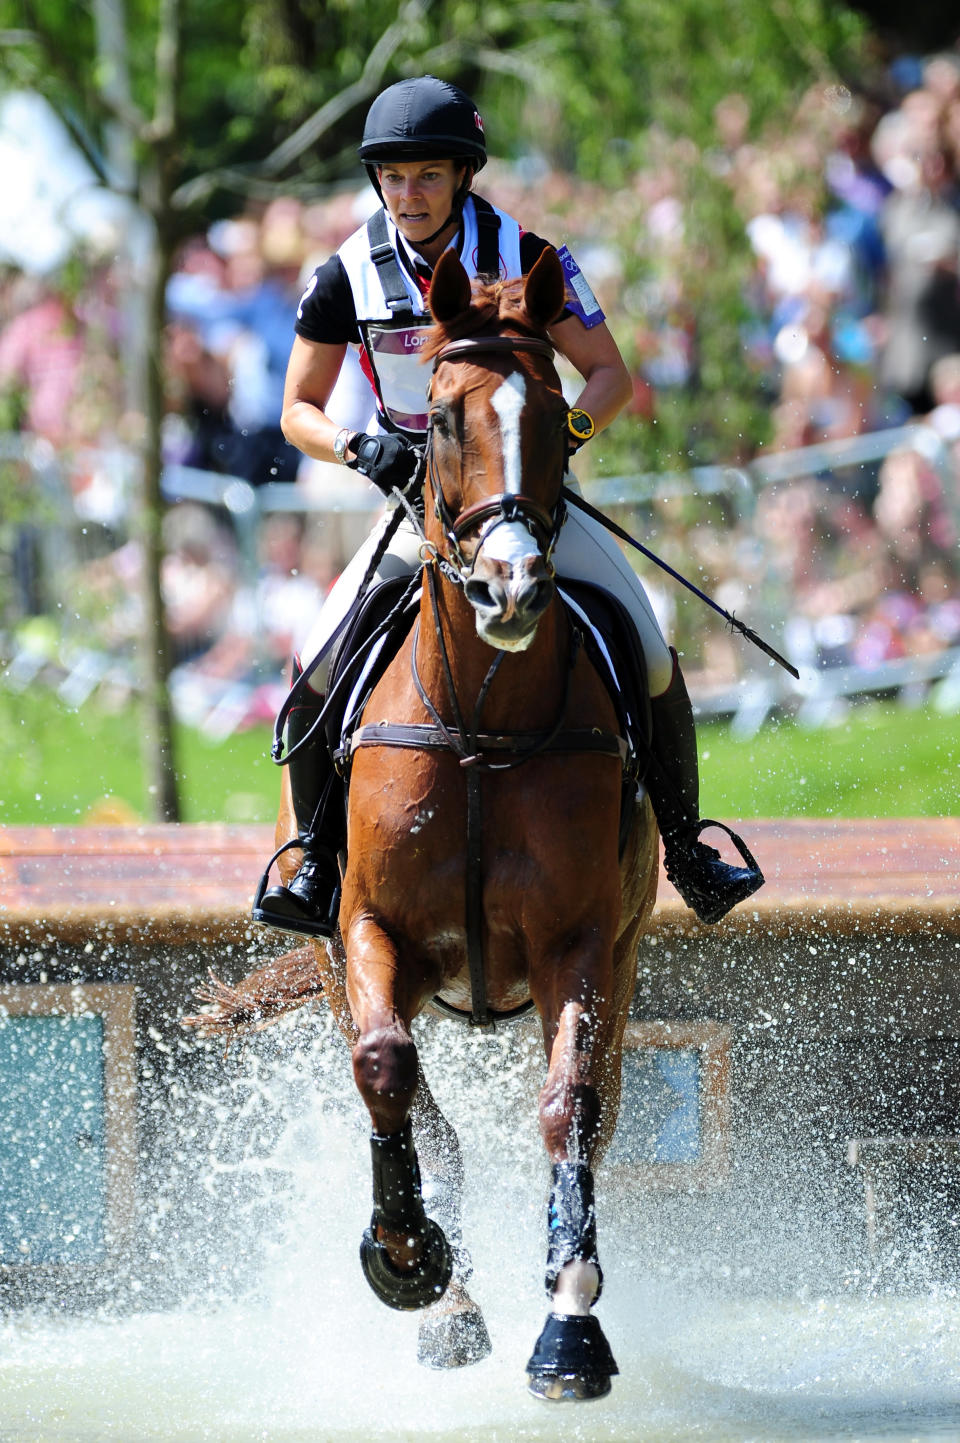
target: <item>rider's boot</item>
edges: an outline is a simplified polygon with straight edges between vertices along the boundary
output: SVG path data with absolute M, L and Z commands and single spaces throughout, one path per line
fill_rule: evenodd
M 310 936 L 331 937 L 336 929 L 340 897 L 340 874 L 337 855 L 345 840 L 344 788 L 330 756 L 325 731 L 322 725 L 289 763 L 292 800 L 302 849 L 302 864 L 288 885 L 275 885 L 258 898 L 252 914 L 255 921 L 289 932 Z M 287 723 L 287 750 L 292 752 L 310 730 L 322 710 L 323 696 L 309 690 L 291 711 Z M 295 680 L 300 671 L 295 667 Z
M 715 923 L 737 904 L 758 890 L 765 878 L 742 839 L 723 824 L 699 819 L 699 780 L 697 745 L 692 707 L 675 651 L 674 672 L 668 691 L 651 699 L 652 721 L 652 762 L 645 780 L 664 843 L 664 865 L 669 880 L 702 922 Z M 699 833 L 708 826 L 718 826 L 728 833 L 747 865 L 741 867 L 725 863 L 717 850 L 699 840 Z

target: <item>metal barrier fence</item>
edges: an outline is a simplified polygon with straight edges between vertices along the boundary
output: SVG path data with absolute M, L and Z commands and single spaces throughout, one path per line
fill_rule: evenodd
M 21 599 L 20 614 L 0 589 L 0 679 L 15 687 L 25 686 L 55 660 L 59 668 L 58 688 L 64 700 L 78 707 L 104 682 L 121 677 L 134 686 L 132 658 L 105 645 L 72 608 L 70 593 L 78 564 L 106 545 L 118 546 L 129 540 L 136 475 L 135 456 L 121 448 L 74 457 L 70 475 L 49 444 L 24 435 L 0 435 L 0 564 L 5 563 L 6 591 L 25 591 L 25 578 L 17 575 L 16 543 L 27 534 L 35 550 L 42 597 Z M 901 450 L 915 451 L 934 469 L 960 536 L 960 481 L 951 452 L 932 427 L 916 424 L 760 458 L 742 467 L 700 466 L 682 474 L 623 475 L 590 482 L 585 491 L 591 501 L 606 510 L 636 513 L 670 498 L 723 498 L 735 521 L 749 526 L 764 489 L 805 478 L 854 474 Z M 799 657 L 799 683 L 757 656 L 745 655 L 743 674 L 730 686 L 697 688 L 694 699 L 702 716 L 729 717 L 737 733 L 751 736 L 776 709 L 786 709 L 813 726 L 825 722 L 848 697 L 873 693 L 928 694 L 939 710 L 960 711 L 960 646 L 951 645 L 929 655 L 899 658 L 871 666 L 824 665 Z M 241 583 L 252 587 L 258 570 L 258 543 L 264 519 L 280 513 L 325 517 L 351 515 L 361 524 L 380 510 L 381 498 L 331 466 L 319 493 L 294 483 L 273 483 L 257 488 L 237 477 L 170 464 L 164 473 L 163 490 L 169 503 L 189 501 L 214 510 L 234 532 Z M 777 640 L 788 627 L 790 599 L 769 561 L 752 596 L 750 624 Z M 4 527 L 3 496 L 11 491 L 11 475 L 32 502 Z M 26 623 L 31 601 L 39 600 L 57 625 L 49 630 Z M 238 706 L 231 704 L 221 725 L 227 731 Z M 81 489 L 75 483 L 78 472 L 89 478 Z M 214 707 L 223 708 L 222 692 Z

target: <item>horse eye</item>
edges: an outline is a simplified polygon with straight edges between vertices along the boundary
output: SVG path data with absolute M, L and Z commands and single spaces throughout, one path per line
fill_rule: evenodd
M 434 432 L 438 435 L 444 438 L 449 438 L 451 431 L 449 415 L 447 411 L 438 409 L 431 412 L 430 417 Z

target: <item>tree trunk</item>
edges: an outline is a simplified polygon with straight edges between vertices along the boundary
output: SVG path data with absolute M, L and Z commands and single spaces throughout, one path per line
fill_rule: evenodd
M 178 822 L 180 818 L 173 721 L 168 682 L 171 667 L 169 636 L 166 627 L 161 584 L 164 503 L 161 488 L 162 466 L 161 429 L 164 407 L 163 354 L 166 288 L 171 266 L 171 249 L 162 228 L 150 225 L 150 240 L 141 283 L 141 334 L 137 337 L 139 386 L 144 422 L 141 461 L 141 488 L 137 530 L 142 556 L 143 649 L 142 664 L 143 703 L 142 718 L 142 747 L 153 821 Z
M 140 488 L 133 515 L 134 532 L 141 550 L 142 627 L 140 669 L 143 694 L 141 747 L 152 821 L 177 822 L 180 817 L 172 711 L 169 694 L 170 650 L 162 592 L 163 518 L 161 429 L 165 402 L 164 371 L 165 296 L 172 260 L 170 212 L 173 159 L 176 153 L 181 50 L 180 0 L 160 0 L 157 19 L 155 112 L 151 123 L 136 109 L 132 97 L 126 4 L 121 0 L 94 0 L 99 91 L 108 113 L 105 129 L 110 184 L 137 201 L 137 219 L 127 233 L 133 292 L 126 310 L 127 352 L 130 359 L 130 397 L 133 411 L 143 419 L 140 440 Z M 138 167 L 135 156 L 138 143 L 149 154 Z

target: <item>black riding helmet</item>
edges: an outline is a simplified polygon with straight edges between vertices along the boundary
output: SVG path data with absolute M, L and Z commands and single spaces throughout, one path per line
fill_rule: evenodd
M 473 174 L 484 166 L 487 158 L 482 118 L 470 97 L 456 85 L 428 75 L 395 83 L 380 94 L 373 102 L 367 115 L 359 153 L 374 189 L 383 200 L 376 167 L 392 161 L 452 159 L 468 166 L 469 172 L 454 199 L 453 219 L 457 215 L 468 193 Z

